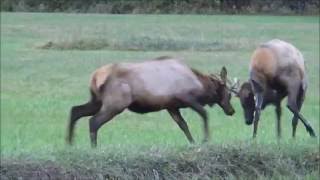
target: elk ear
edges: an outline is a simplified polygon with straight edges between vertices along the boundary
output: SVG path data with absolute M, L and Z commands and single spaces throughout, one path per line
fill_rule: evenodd
M 227 79 L 227 71 L 225 67 L 223 66 L 220 73 L 220 76 L 223 82 L 226 83 Z

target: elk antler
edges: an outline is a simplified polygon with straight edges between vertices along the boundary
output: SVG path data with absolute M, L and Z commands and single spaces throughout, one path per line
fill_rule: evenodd
M 237 95 L 238 94 L 238 90 L 240 85 L 240 82 L 238 78 L 234 78 L 232 83 L 228 78 L 228 84 L 230 84 L 230 86 L 229 90 L 235 94 Z

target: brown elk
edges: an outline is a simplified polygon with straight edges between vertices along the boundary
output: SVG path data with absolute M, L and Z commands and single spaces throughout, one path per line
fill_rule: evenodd
M 254 52 L 251 58 L 250 69 L 250 77 L 248 82 L 244 82 L 237 93 L 237 95 L 240 99 L 244 112 L 245 120 L 246 124 L 250 125 L 254 122 L 253 137 L 255 137 L 257 133 L 257 128 L 261 110 L 265 108 L 267 105 L 272 104 L 277 108 L 275 109 L 277 117 L 277 136 L 281 138 L 281 128 L 280 124 L 281 110 L 281 102 L 283 98 L 288 97 L 287 107 L 294 115 L 292 121 L 292 136 L 295 137 L 296 130 L 298 119 L 300 119 L 311 136 L 315 136 L 314 131 L 308 121 L 301 115 L 300 110 L 304 100 L 307 88 L 307 79 L 304 64 L 304 59 L 300 51 L 292 45 L 286 42 L 276 39 L 275 39 L 259 46 Z
M 192 109 L 202 117 L 204 124 L 204 141 L 208 141 L 209 135 L 207 113 L 203 106 L 207 105 L 211 106 L 217 104 L 222 108 L 227 115 L 233 115 L 235 111 L 230 103 L 231 94 L 226 84 L 227 76 L 227 71 L 225 67 L 222 68 L 219 78 L 213 75 L 205 75 L 195 70 L 190 68 L 180 60 L 167 57 L 165 58 L 159 58 L 149 61 L 138 63 L 123 63 L 108 65 L 100 68 L 94 72 L 91 81 L 90 89 L 91 93 L 91 99 L 88 103 L 78 106 L 72 107 L 68 130 L 67 143 L 72 143 L 74 127 L 77 120 L 82 117 L 87 116 L 93 116 L 89 122 L 91 144 L 94 148 L 97 144 L 97 131 L 101 126 L 126 109 L 138 113 L 145 113 L 163 110 L 167 110 L 171 116 L 182 130 L 190 142 L 194 142 L 193 138 L 190 133 L 187 124 L 181 115 L 179 109 L 188 107 Z

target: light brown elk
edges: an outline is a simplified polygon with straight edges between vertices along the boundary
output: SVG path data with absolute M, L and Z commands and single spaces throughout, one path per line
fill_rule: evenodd
M 296 129 L 299 118 L 311 136 L 315 136 L 314 131 L 308 121 L 301 115 L 300 110 L 304 100 L 307 88 L 307 78 L 304 65 L 304 59 L 300 51 L 292 45 L 286 42 L 276 39 L 275 39 L 259 46 L 254 52 L 251 58 L 250 67 L 250 77 L 248 82 L 244 82 L 237 93 L 244 111 L 245 121 L 248 125 L 254 124 L 253 133 L 253 137 L 256 137 L 258 124 L 260 116 L 261 110 L 265 108 L 267 105 L 272 104 L 276 106 L 277 124 L 277 134 L 279 138 L 281 135 L 281 125 L 280 121 L 281 113 L 281 102 L 283 98 L 288 97 L 287 108 L 293 113 L 292 126 L 292 136 L 295 137 Z
M 204 124 L 204 132 L 205 134 L 204 141 L 208 141 L 209 135 L 207 113 L 203 106 L 207 105 L 211 106 L 217 104 L 224 110 L 225 114 L 230 115 L 234 114 L 234 110 L 230 102 L 231 94 L 226 84 L 227 76 L 227 70 L 223 67 L 220 74 L 220 78 L 213 75 L 205 75 L 195 70 L 190 68 L 180 60 L 167 57 L 161 57 L 156 59 L 139 63 L 121 63 L 108 65 L 100 68 L 93 73 L 90 87 L 91 95 L 91 99 L 88 103 L 78 106 L 72 107 L 68 130 L 67 142 L 72 143 L 74 127 L 77 120 L 82 117 L 87 116 L 93 116 L 89 123 L 91 144 L 94 148 L 97 144 L 97 131 L 101 126 L 126 109 L 139 113 L 145 113 L 163 110 L 167 110 L 172 117 L 185 134 L 188 140 L 193 144 L 194 140 L 189 131 L 187 124 L 181 115 L 179 109 L 188 107 L 192 109 L 202 117 Z

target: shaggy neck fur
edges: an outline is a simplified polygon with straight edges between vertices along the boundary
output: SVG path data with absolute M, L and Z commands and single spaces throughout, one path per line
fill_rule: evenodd
M 205 75 L 194 69 L 192 69 L 192 71 L 197 77 L 202 84 L 205 92 L 203 97 L 201 98 L 204 103 L 207 104 L 212 105 L 218 101 L 220 97 L 219 96 L 219 89 L 221 86 L 221 80 L 215 75 Z

